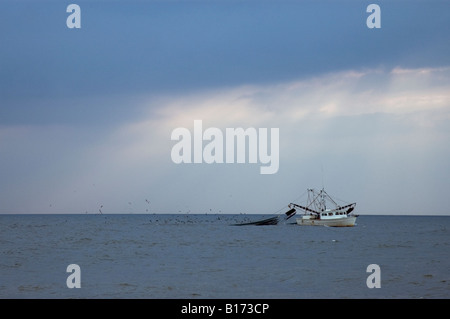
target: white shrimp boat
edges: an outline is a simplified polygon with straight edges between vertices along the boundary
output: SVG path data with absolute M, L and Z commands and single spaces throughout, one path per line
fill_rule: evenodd
M 308 198 L 305 206 L 294 203 L 288 204 L 289 208 L 300 209 L 304 211 L 303 215 L 295 220 L 298 225 L 317 226 L 344 227 L 350 227 L 355 225 L 358 215 L 353 214 L 356 203 L 340 205 L 336 203 L 336 201 L 327 194 L 324 189 L 317 191 L 313 189 L 308 189 Z

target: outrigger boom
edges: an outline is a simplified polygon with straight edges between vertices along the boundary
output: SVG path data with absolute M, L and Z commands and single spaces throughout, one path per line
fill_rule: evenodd
M 287 206 L 290 208 L 291 207 L 297 207 L 302 209 L 316 214 L 320 214 L 321 213 L 306 207 L 293 203 L 291 203 Z M 353 203 L 343 206 L 339 206 L 334 210 L 340 210 L 344 209 L 348 207 L 349 209 L 345 212 L 348 214 L 352 211 L 353 211 L 356 204 L 357 203 Z

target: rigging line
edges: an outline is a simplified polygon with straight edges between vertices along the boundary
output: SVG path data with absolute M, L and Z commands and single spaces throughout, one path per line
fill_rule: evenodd
M 337 206 L 339 206 L 333 199 L 332 197 L 331 199 L 331 197 L 326 191 L 322 190 L 326 195 L 328 199 L 332 202 Z
M 305 206 L 309 208 L 309 206 L 310 206 L 314 203 L 315 203 L 317 199 L 320 195 L 320 191 L 315 198 L 313 198 L 312 202 L 307 206 Z
M 306 190 L 305 192 L 304 192 L 298 197 L 291 202 L 293 202 L 297 201 L 304 196 L 307 192 Z
M 276 214 L 282 215 L 284 213 L 279 213 L 286 209 L 291 207 L 288 206 L 290 205 L 286 205 L 284 206 L 278 210 L 273 213 Z M 290 202 L 293 203 L 294 203 L 304 196 L 307 192 L 306 190 L 305 192 L 292 201 Z
M 278 210 L 273 213 L 276 214 L 281 214 L 279 213 L 288 208 L 288 206 L 289 205 L 286 205 L 284 206 Z
M 346 204 L 350 204 L 350 202 L 340 199 L 334 196 L 333 196 L 335 199 Z

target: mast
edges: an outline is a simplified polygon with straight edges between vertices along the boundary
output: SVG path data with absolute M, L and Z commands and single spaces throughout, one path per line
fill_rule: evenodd
M 325 198 L 326 198 L 324 189 L 323 188 L 320 192 L 320 199 L 321 197 L 320 203 L 321 211 L 325 211 L 326 209 L 326 203 Z

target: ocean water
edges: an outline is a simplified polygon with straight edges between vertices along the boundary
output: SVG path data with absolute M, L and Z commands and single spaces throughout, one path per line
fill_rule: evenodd
M 313 226 L 301 226 L 285 223 L 274 226 L 230 226 L 230 224 L 267 218 L 267 215 L 129 215 L 0 215 L 0 298 L 164 298 L 199 299 L 274 298 L 279 299 L 332 298 L 450 298 L 450 216 L 359 216 L 356 227 L 340 228 Z M 66 270 L 71 263 L 80 266 L 80 288 L 68 288 L 66 280 L 72 274 Z M 380 268 L 379 276 L 380 288 L 368 288 L 366 281 L 372 273 L 366 271 L 369 264 L 377 264 Z

